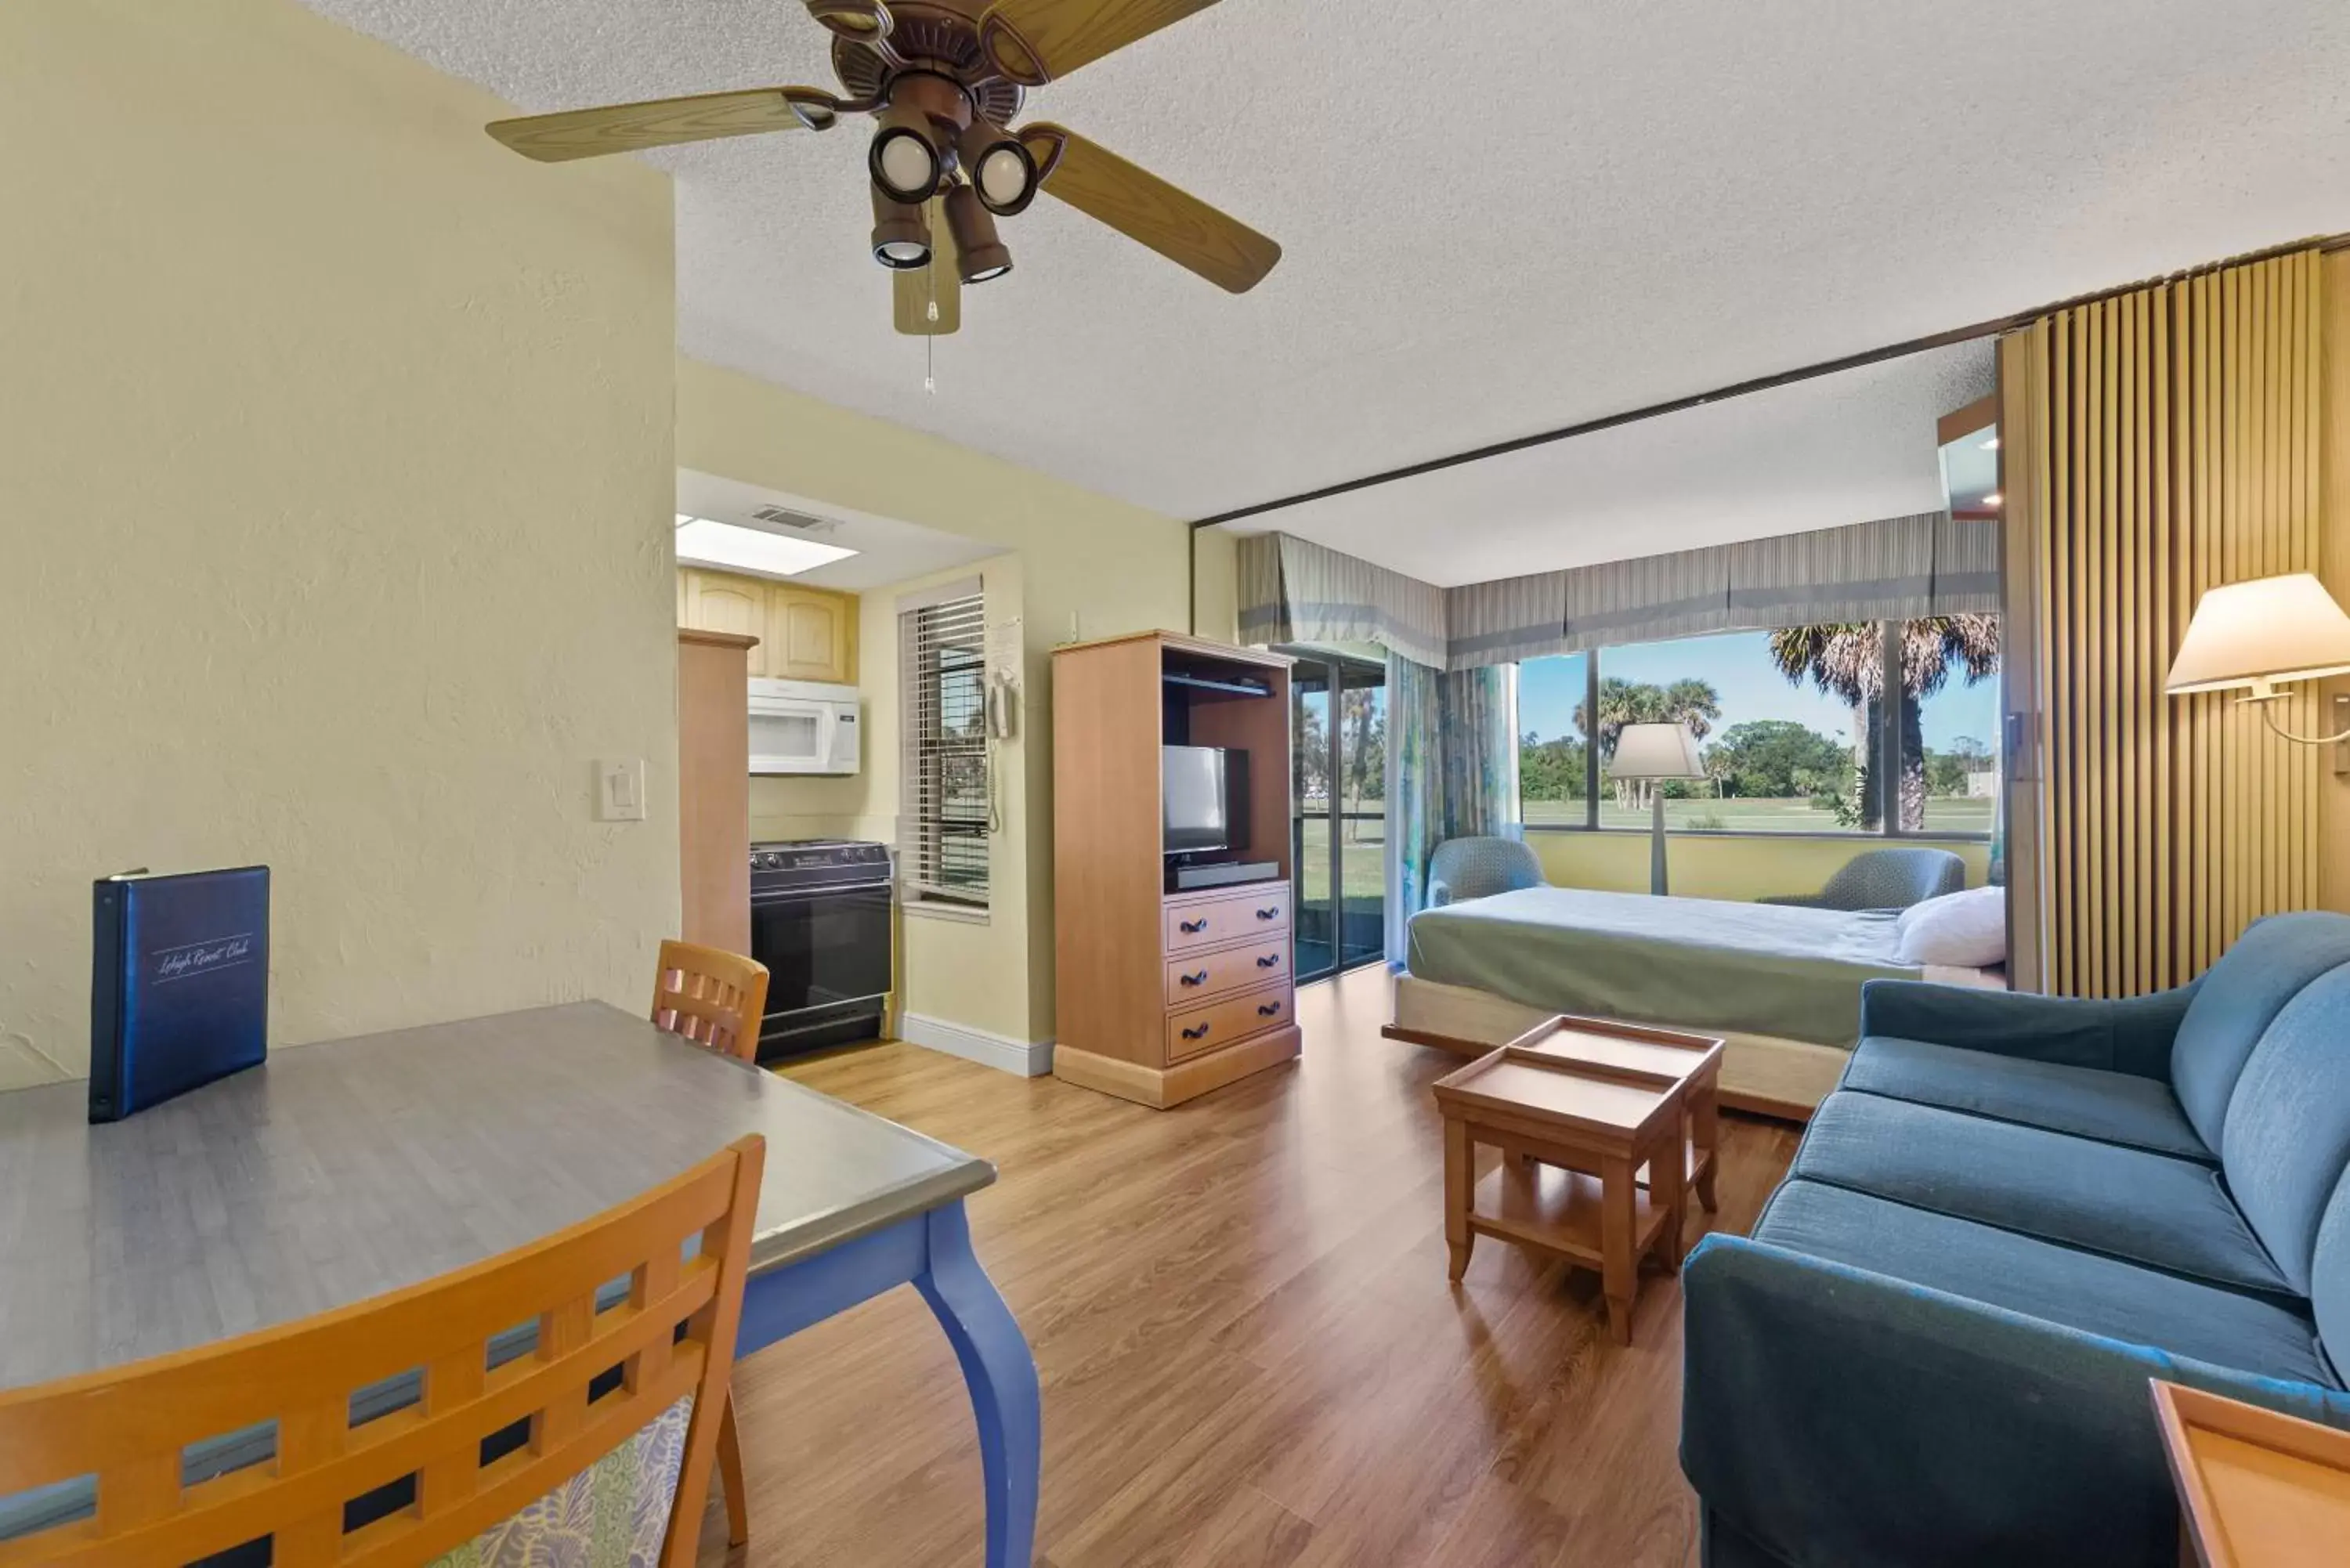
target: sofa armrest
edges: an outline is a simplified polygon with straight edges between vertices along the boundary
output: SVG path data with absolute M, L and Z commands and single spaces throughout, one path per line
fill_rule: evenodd
M 2350 1426 L 2350 1395 L 2267 1379 L 2074 1330 L 1767 1244 L 1719 1235 L 1706 1239 L 1687 1262 L 1681 1466 L 1706 1506 L 1788 1563 L 1943 1565 L 2175 1564 L 2178 1512 L 2147 1388 L 2157 1376 L 2338 1427 Z
M 1875 980 L 1862 987 L 1860 1033 L 1887 1035 L 2068 1065 L 2097 1068 L 2168 1080 L 2171 1044 L 2196 984 L 2126 1000 L 2069 999 L 1909 981 Z

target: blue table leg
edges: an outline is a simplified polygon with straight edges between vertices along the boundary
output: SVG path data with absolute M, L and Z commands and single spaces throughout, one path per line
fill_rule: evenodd
M 986 1568 L 1032 1568 L 1041 1459 L 1040 1390 L 1034 1358 L 1014 1318 L 972 1252 L 963 1202 L 957 1200 L 928 1213 L 928 1265 L 913 1281 L 937 1317 L 957 1354 L 973 1404 L 981 1446 L 986 1494 Z

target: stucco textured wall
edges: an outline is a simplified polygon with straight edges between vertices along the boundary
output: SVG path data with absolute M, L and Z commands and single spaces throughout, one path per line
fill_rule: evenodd
M 86 1069 L 91 878 L 120 869 L 268 862 L 275 875 L 272 1043 L 280 1044 L 584 996 L 641 1006 L 656 943 L 678 918 L 672 559 L 673 262 L 667 180 L 630 160 L 552 171 L 512 157 L 480 133 L 496 100 L 281 0 L 13 0 L 0 18 L 0 1087 Z M 615 826 L 591 820 L 594 758 L 647 759 L 650 820 Z

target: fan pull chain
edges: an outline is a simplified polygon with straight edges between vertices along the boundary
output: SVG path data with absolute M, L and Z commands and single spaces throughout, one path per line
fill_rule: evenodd
M 934 331 L 924 336 L 925 358 L 924 389 L 927 395 L 935 395 L 934 348 L 937 335 Z M 926 281 L 930 295 L 926 308 L 926 320 L 934 327 L 940 319 L 940 313 L 936 297 L 936 272 L 934 267 L 926 271 Z

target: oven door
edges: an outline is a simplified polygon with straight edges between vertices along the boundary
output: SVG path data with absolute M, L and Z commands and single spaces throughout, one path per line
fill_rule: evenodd
M 753 957 L 770 971 L 766 1019 L 844 1002 L 879 999 L 891 990 L 891 888 L 886 883 L 754 894 L 751 905 Z

